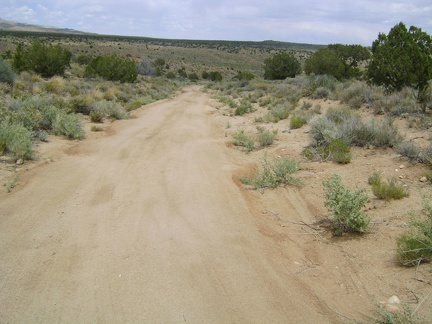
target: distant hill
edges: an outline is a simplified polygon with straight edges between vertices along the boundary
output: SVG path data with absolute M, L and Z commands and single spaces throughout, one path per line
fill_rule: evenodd
M 72 34 L 87 34 L 87 33 L 67 28 L 60 28 L 48 26 L 35 25 L 31 24 L 16 22 L 17 21 L 5 20 L 0 17 L 0 30 L 17 31 L 41 32 L 53 33 Z
M 103 35 L 105 34 L 88 33 L 71 29 L 48 26 L 36 25 L 7 20 L 0 18 L 0 35 L 11 34 L 17 37 L 40 37 L 42 33 L 52 38 L 60 38 L 71 37 L 73 38 L 80 37 L 109 41 L 144 42 L 164 46 L 193 47 L 202 46 L 211 48 L 223 46 L 239 46 L 261 48 L 268 48 L 288 50 L 299 51 L 313 51 L 325 45 L 286 42 L 270 40 L 260 41 L 244 41 L 222 40 L 202 40 L 180 39 L 173 39 L 155 38 L 140 36 Z

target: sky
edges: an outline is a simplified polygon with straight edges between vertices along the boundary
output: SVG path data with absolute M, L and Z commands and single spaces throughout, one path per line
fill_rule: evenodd
M 271 40 L 291 42 L 319 44 L 329 44 L 333 43 L 371 45 L 380 32 L 388 33 L 392 27 L 402 21 L 408 26 L 415 25 L 432 36 L 432 0 L 395 1 L 383 0 L 359 0 L 355 1 L 341 0 L 206 0 L 51 0 L 44 1 L 16 0 L 1 0 L 0 18 L 26 23 L 74 29 L 82 31 L 103 34 L 178 39 L 233 40 L 256 41 Z

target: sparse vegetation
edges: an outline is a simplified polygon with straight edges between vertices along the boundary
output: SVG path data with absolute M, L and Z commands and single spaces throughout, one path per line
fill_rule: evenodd
M 257 136 L 257 140 L 259 144 L 262 147 L 272 145 L 277 132 L 268 130 L 261 126 L 257 126 L 258 133 Z
M 267 155 L 264 155 L 262 162 L 262 168 L 257 171 L 256 174 L 251 177 L 243 177 L 240 179 L 243 183 L 251 186 L 255 189 L 264 188 L 275 188 L 280 185 L 299 185 L 301 182 L 292 175 L 299 170 L 299 163 L 291 159 L 286 157 L 276 158 L 271 158 L 269 159 Z
M 19 182 L 20 178 L 20 175 L 18 174 L 16 174 L 11 180 L 6 183 L 5 184 L 6 190 L 8 193 L 12 192 L 12 190 L 16 187 Z
M 243 129 L 241 129 L 234 133 L 233 138 L 233 143 L 235 146 L 239 146 L 244 147 L 247 152 L 253 151 L 254 147 L 254 140 L 251 136 L 247 135 Z
M 380 174 L 374 171 L 373 175 L 368 178 L 368 183 L 372 186 L 372 190 L 375 196 L 380 199 L 389 200 L 395 199 L 396 200 L 409 196 L 409 192 L 401 186 L 397 184 L 396 180 L 392 178 L 390 181 L 384 182 L 382 179 Z
M 379 311 L 380 318 L 374 318 L 374 322 L 378 324 L 416 324 L 423 323 L 423 319 L 412 311 L 408 305 L 404 305 L 402 311 L 396 312 L 391 312 L 387 310 L 383 309 Z
M 415 215 L 411 221 L 411 229 L 400 236 L 397 240 L 397 253 L 399 262 L 404 265 L 415 266 L 423 262 L 430 262 L 432 259 L 432 206 L 429 202 L 425 202 L 422 215 L 421 216 Z

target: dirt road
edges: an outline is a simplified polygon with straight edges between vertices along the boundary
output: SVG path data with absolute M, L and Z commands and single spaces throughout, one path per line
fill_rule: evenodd
M 360 297 L 365 288 L 356 284 L 360 275 L 350 274 L 351 288 L 344 285 L 343 275 L 320 254 L 319 245 L 309 236 L 284 234 L 264 225 L 272 215 L 263 216 L 257 200 L 233 181 L 241 153 L 227 147 L 215 124 L 209 97 L 197 87 L 189 87 L 175 98 L 147 106 L 136 112 L 134 119 L 114 123 L 108 136 L 98 139 L 88 139 L 71 147 L 57 160 L 23 173 L 20 185 L 10 194 L 0 193 L 0 323 L 7 323 L 241 323 L 315 323 L 338 322 L 344 320 L 334 307 L 361 308 L 368 296 Z M 292 220 L 307 219 L 310 215 L 308 206 L 301 194 L 288 188 L 286 200 L 275 202 L 290 211 Z M 352 269 L 362 269 L 357 265 L 351 264 Z M 312 258 L 317 264 L 308 263 Z

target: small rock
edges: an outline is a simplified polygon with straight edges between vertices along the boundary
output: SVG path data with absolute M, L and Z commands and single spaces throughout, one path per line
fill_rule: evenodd
M 426 177 L 422 177 L 421 179 L 420 177 L 420 182 L 427 182 L 428 181 Z
M 405 177 L 402 175 L 400 175 L 399 178 L 402 179 Z
M 16 162 L 17 165 L 22 165 L 24 163 L 23 159 L 18 159 Z
M 390 297 L 387 301 L 388 304 L 400 304 L 400 299 L 396 296 L 394 295 Z
M 400 165 L 399 168 L 399 169 L 403 169 L 405 166 L 404 165 Z
M 395 172 L 398 172 L 399 170 L 400 169 L 395 169 Z

